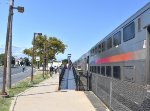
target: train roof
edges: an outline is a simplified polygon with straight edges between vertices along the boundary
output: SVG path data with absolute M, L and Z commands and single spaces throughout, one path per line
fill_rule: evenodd
M 95 43 L 97 44 L 93 46 L 88 52 L 92 49 L 97 45 L 107 38 L 108 37 L 113 34 L 117 32 L 120 28 L 124 27 L 130 23 L 136 18 L 142 14 L 149 9 L 150 9 L 150 2 L 147 3 L 147 4 L 140 9 L 134 14 L 130 17 L 124 22 L 116 28 L 110 33 L 102 39 L 97 43 Z

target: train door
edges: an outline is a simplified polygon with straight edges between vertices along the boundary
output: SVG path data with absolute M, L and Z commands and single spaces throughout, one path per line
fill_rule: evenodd
M 87 71 L 89 71 L 89 56 L 87 56 Z
M 146 69 L 147 73 L 147 84 L 149 84 L 150 86 L 150 25 L 148 26 L 147 27 L 147 56 L 146 60 L 147 64 L 147 71 Z

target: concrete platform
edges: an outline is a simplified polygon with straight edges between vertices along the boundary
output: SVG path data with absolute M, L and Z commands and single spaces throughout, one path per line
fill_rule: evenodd
M 101 110 L 96 110 L 98 109 L 94 107 L 86 95 L 86 93 L 84 92 L 72 90 L 64 90 L 58 91 L 59 78 L 59 74 L 54 74 L 53 77 L 48 79 L 32 88 L 29 89 L 17 96 L 12 103 L 10 110 L 11 111 L 99 111 Z M 106 111 L 108 111 L 107 108 L 102 108 Z M 104 104 L 103 107 L 105 107 Z M 104 111 L 103 109 L 102 111 Z

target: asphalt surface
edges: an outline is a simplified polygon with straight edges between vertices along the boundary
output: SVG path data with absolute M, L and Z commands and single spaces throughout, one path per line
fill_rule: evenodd
M 12 84 L 14 84 L 21 80 L 22 80 L 27 77 L 31 75 L 31 67 L 25 67 L 24 73 L 23 71 L 23 67 L 21 66 L 17 66 L 19 67 L 12 68 L 12 76 L 11 74 L 12 78 Z M 0 90 L 2 88 L 3 78 L 3 67 L 0 67 Z M 35 70 L 34 71 L 35 73 Z

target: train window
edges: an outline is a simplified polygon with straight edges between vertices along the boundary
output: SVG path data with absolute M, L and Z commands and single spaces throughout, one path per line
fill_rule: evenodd
M 92 67 L 92 73 L 93 71 L 93 65 Z
M 97 47 L 95 47 L 95 54 L 97 54 L 98 50 L 97 52 Z
M 101 46 L 102 50 L 102 52 L 105 51 L 105 42 L 103 42 Z
M 93 68 L 92 67 L 93 71 L 91 72 L 94 72 L 94 66 L 92 66 Z
M 94 72 L 94 66 L 92 66 L 92 72 Z
M 94 66 L 94 73 L 96 73 L 96 66 Z
M 101 53 L 101 44 L 99 44 L 98 47 L 98 53 Z
M 119 79 L 120 79 L 121 71 L 121 70 L 120 66 L 114 66 L 113 69 L 113 77 Z
M 101 66 L 101 74 L 105 76 L 105 66 Z
M 93 47 L 93 55 L 95 53 L 95 49 Z
M 95 73 L 98 73 L 98 66 L 96 66 L 96 70 L 97 72 Z
M 92 51 L 92 55 L 94 51 L 94 50 L 93 48 Z
M 121 44 L 121 31 L 117 32 L 117 33 L 113 35 L 113 45 L 114 47 L 120 44 Z
M 107 49 L 113 48 L 112 47 L 112 39 L 111 36 L 108 40 L 107 38 Z
M 92 54 L 92 49 L 90 52 L 91 56 Z
M 94 65 L 93 67 L 93 73 L 94 71 Z
M 135 37 L 135 25 L 133 21 L 132 23 L 131 23 L 124 28 L 123 29 L 123 41 L 125 42 Z
M 106 66 L 106 75 L 110 77 L 111 75 L 111 66 Z
M 92 69 L 90 65 L 90 72 L 92 71 L 91 68 Z
M 100 74 L 100 66 L 97 67 L 98 74 Z
M 147 29 L 150 34 L 150 26 L 148 26 Z
M 138 32 L 142 31 L 141 30 L 141 18 L 138 18 Z

